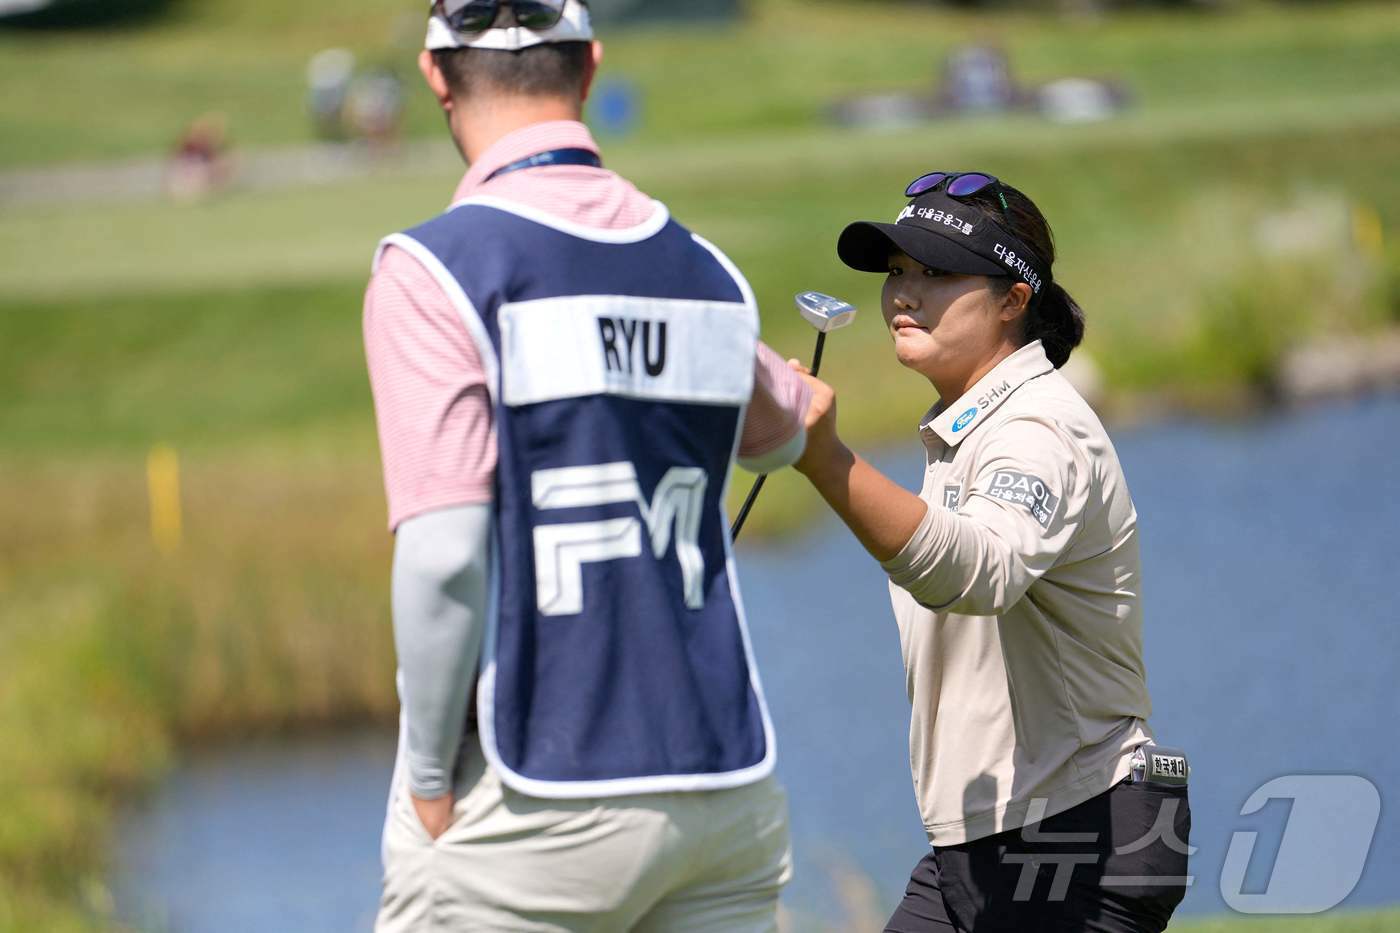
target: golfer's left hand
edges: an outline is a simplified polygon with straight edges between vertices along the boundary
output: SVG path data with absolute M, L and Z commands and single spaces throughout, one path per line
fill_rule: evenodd
M 831 386 L 812 376 L 809 369 L 799 361 L 789 359 L 789 366 L 801 376 L 811 389 L 812 395 L 806 415 L 807 446 L 802 456 L 795 465 L 800 472 L 806 473 L 838 452 L 842 445 L 836 430 L 836 396 Z
M 421 823 L 431 838 L 435 840 L 444 833 L 452 821 L 454 796 L 450 793 L 436 799 L 426 800 L 410 794 L 413 807 Z

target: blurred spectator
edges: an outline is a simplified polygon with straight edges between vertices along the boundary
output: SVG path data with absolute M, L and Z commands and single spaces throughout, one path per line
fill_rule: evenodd
M 1042 115 L 1053 122 L 1066 124 L 1096 122 L 1108 119 L 1127 107 L 1130 100 L 1129 90 L 1122 82 L 1084 78 L 1062 78 L 1043 85 L 1035 91 L 1037 105 Z
M 1066 77 L 1039 86 L 1018 84 L 1014 78 L 1008 53 L 994 45 L 956 45 L 941 66 L 936 89 L 932 92 L 890 92 L 854 96 L 835 101 L 829 109 L 832 119 L 840 125 L 890 128 L 915 125 L 932 120 L 960 115 L 995 114 L 1032 111 L 1058 123 L 1087 123 L 1107 119 L 1126 108 L 1131 102 L 1131 93 L 1125 83 L 1114 79 Z
M 198 200 L 225 187 L 233 177 L 233 163 L 229 156 L 225 116 L 219 113 L 208 113 L 194 120 L 178 140 L 167 175 L 167 185 L 170 195 L 177 200 L 184 201 Z
M 945 63 L 940 94 L 941 104 L 950 110 L 960 112 L 992 112 L 1008 110 L 1018 103 L 1018 91 L 1012 78 L 1009 59 L 1004 51 L 997 47 L 970 45 L 954 49 Z
M 346 130 L 344 112 L 355 66 L 355 57 L 347 49 L 331 48 L 316 53 L 307 65 L 308 95 L 308 106 L 317 137 L 326 140 L 339 140 L 345 138 Z
M 404 109 L 402 82 L 390 68 L 371 68 L 356 75 L 356 58 L 348 50 L 337 48 L 324 49 L 312 57 L 307 66 L 308 107 L 316 136 L 323 140 L 363 139 L 375 150 L 391 148 L 398 140 Z
M 400 80 L 392 71 L 380 70 L 367 73 L 354 79 L 351 84 L 345 106 L 346 121 L 356 137 L 366 140 L 373 149 L 388 149 L 397 142 L 404 109 L 403 88 Z

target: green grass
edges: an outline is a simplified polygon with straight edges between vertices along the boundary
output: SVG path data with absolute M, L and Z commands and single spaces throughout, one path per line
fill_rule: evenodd
M 0 498 L 0 800 L 0 931 L 107 927 L 103 878 L 107 816 L 114 801 L 148 785 L 184 743 L 246 732 L 391 717 L 395 708 L 387 607 L 389 547 L 360 336 L 360 297 L 376 239 L 437 211 L 457 180 L 449 158 L 386 166 L 366 180 L 311 188 L 234 191 L 206 203 L 11 204 L 0 211 L 0 469 L 12 494 Z M 840 388 L 843 432 L 861 445 L 905 437 L 932 399 L 927 385 L 894 365 L 877 316 L 879 281 L 836 264 L 834 236 L 849 219 L 892 217 L 904 182 L 931 166 L 979 166 L 1019 184 L 1040 203 L 1059 231 L 1058 277 L 1089 311 L 1089 350 L 1119 394 L 1161 393 L 1208 402 L 1264 379 L 1292 337 L 1316 331 L 1366 331 L 1400 317 L 1400 250 L 1353 240 L 1349 217 L 1377 215 L 1387 231 L 1400 223 L 1400 8 L 1389 4 L 1249 5 L 1230 15 L 1137 14 L 1090 22 L 1011 14 L 980 18 L 920 7 L 762 0 L 743 28 L 621 34 L 609 43 L 608 69 L 643 83 L 647 122 L 635 139 L 605 142 L 607 160 L 739 261 L 761 297 L 766 338 L 784 354 L 806 358 L 812 335 L 791 311 L 790 294 L 811 287 L 850 297 L 865 308 L 863 320 L 831 341 L 823 374 Z M 308 53 L 331 43 L 405 60 L 387 39 L 396 4 L 355 0 L 325 9 L 260 0 L 188 0 L 151 28 L 72 34 L 0 32 L 0 167 L 159 153 L 194 114 L 222 108 L 241 145 L 304 142 L 301 71 Z M 1071 73 L 1119 74 L 1134 86 L 1139 106 L 1119 120 L 1087 127 L 1052 127 L 1029 117 L 969 119 L 883 136 L 823 127 L 823 104 L 837 93 L 919 86 L 952 42 L 996 34 L 1028 82 Z M 182 453 L 186 538 L 177 555 L 158 553 L 147 530 L 144 454 L 154 443 L 171 444 Z M 815 498 L 790 472 L 772 481 L 746 535 L 776 534 L 819 508 Z M 1325 219 L 1307 253 L 1268 254 L 1256 233 L 1283 212 Z M 1400 927 L 1394 914 L 1260 922 L 1261 929 L 1347 933 Z M 440 121 L 422 93 L 411 95 L 410 131 L 441 135 Z
M 1126 80 L 1146 111 L 1213 109 L 1232 101 L 1284 99 L 1323 104 L 1355 96 L 1394 93 L 1400 73 L 1400 11 L 1392 4 L 1351 5 L 1341 14 L 1334 3 L 1286 7 L 1250 3 L 1240 14 L 1127 14 L 1098 21 L 1003 13 L 994 20 L 930 6 L 790 0 L 754 0 L 747 26 L 735 34 L 721 27 L 616 32 L 607 36 L 605 74 L 630 76 L 644 89 L 646 110 L 642 140 L 691 142 L 703 135 L 763 134 L 812 126 L 832 97 L 859 89 L 884 90 L 926 86 L 943 54 L 956 43 L 993 37 L 1009 51 L 1021 80 L 1031 83 L 1069 74 L 1112 75 Z M 0 85 L 26 90 L 0 99 L 0 165 L 32 165 L 64 160 L 136 156 L 165 151 L 188 120 L 211 109 L 227 113 L 234 138 L 246 145 L 293 143 L 310 138 L 304 111 L 304 64 L 314 51 L 334 44 L 352 48 L 366 64 L 392 64 L 416 87 L 411 55 L 423 32 L 417 6 L 386 0 L 349 0 L 326 9 L 271 0 L 183 0 L 153 26 L 71 34 L 0 30 Z M 407 127 L 410 135 L 439 132 L 441 122 L 424 94 L 413 94 Z
M 806 358 L 812 338 L 790 306 L 793 292 L 812 287 L 847 296 L 866 308 L 865 318 L 833 340 L 827 373 L 842 390 L 848 431 L 861 442 L 901 435 L 931 400 L 927 386 L 892 364 L 876 312 L 880 278 L 849 271 L 833 260 L 835 235 L 850 218 L 889 216 L 899 205 L 898 186 L 932 158 L 988 167 L 1033 192 L 1059 231 L 1057 274 L 1090 316 L 1087 348 L 1115 390 L 1154 391 L 1258 381 L 1287 343 L 1311 331 L 1366 330 L 1393 315 L 1395 256 L 1369 255 L 1352 243 L 1348 212 L 1374 210 L 1389 228 L 1400 222 L 1400 122 L 1337 119 L 1324 135 L 1312 129 L 1231 127 L 1195 136 L 1177 127 L 1176 136 L 1127 122 L 1090 129 L 1042 131 L 1030 140 L 1009 126 L 968 122 L 958 144 L 941 144 L 938 130 L 904 134 L 900 142 L 821 131 L 748 143 L 623 150 L 615 163 L 740 262 L 761 298 L 766 338 L 783 353 Z M 0 427 L 15 452 L 69 451 L 165 441 L 182 444 L 281 436 L 368 415 L 359 334 L 359 304 L 370 253 L 379 236 L 433 212 L 452 186 L 452 176 L 399 176 L 353 186 L 238 193 L 202 205 L 121 204 L 94 214 L 70 206 L 16 207 L 0 221 L 0 390 L 12 400 L 0 409 Z M 1256 228 L 1281 212 L 1312 212 L 1314 202 L 1324 207 L 1317 241 L 1302 253 L 1270 257 L 1256 243 Z
M 78 455 L 107 447 L 139 452 L 156 442 L 174 442 L 183 447 L 235 443 L 266 435 L 297 435 L 350 419 L 363 430 L 372 425 L 372 411 L 358 328 L 362 285 L 348 284 L 115 297 L 98 305 L 87 299 L 56 303 L 14 303 L 0 311 L 5 365 L 0 377 L 0 395 L 16 401 L 0 408 L 0 433 L 13 450 Z

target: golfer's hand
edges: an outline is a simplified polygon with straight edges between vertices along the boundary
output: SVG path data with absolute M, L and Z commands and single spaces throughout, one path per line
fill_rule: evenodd
M 426 800 L 410 794 L 413 807 L 421 823 L 431 838 L 435 840 L 444 833 L 452 821 L 454 797 L 450 793 L 436 799 Z
M 806 447 L 802 456 L 794 465 L 799 472 L 810 475 L 838 456 L 843 447 L 836 430 L 836 397 L 832 387 L 811 375 L 807 367 L 796 360 L 789 360 L 790 367 L 801 375 L 813 393 L 806 415 L 805 423 L 807 438 Z

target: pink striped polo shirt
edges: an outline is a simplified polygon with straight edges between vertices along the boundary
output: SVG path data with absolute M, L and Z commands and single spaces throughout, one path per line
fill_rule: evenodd
M 370 280 L 364 301 L 364 341 L 378 428 L 391 531 L 405 519 L 437 509 L 490 502 L 497 455 L 490 400 L 480 354 L 453 305 L 430 274 L 409 254 L 392 246 L 384 252 Z M 513 172 L 485 181 L 497 169 L 539 152 L 566 147 L 599 151 L 588 129 L 580 122 L 560 121 L 533 124 L 503 137 L 477 159 L 458 186 L 454 201 L 478 194 L 508 200 L 582 226 L 613 230 L 639 226 L 663 208 L 613 171 L 586 166 L 551 166 Z M 774 351 L 760 343 L 755 364 L 755 388 L 742 430 L 739 452 L 743 458 L 758 458 L 792 441 L 802 425 L 811 391 Z

